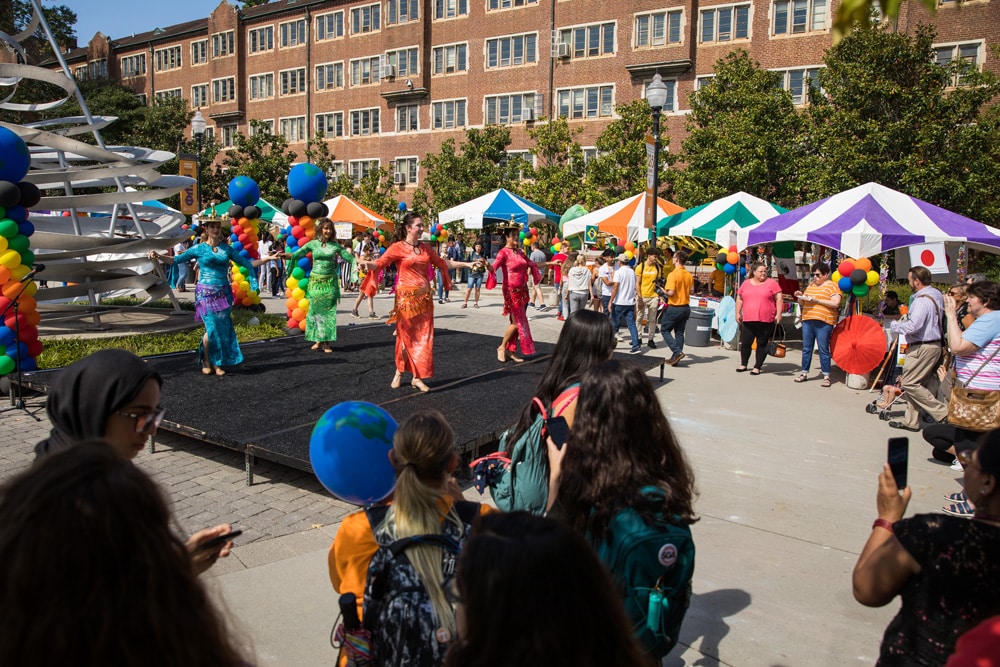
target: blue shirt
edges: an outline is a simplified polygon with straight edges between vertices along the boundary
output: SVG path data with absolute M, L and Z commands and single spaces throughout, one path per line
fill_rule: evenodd
M 944 312 L 944 306 L 941 292 L 932 286 L 928 286 L 915 293 L 911 301 L 907 319 L 890 322 L 890 330 L 896 333 L 905 335 L 908 343 L 940 341 L 942 334 L 942 316 Z

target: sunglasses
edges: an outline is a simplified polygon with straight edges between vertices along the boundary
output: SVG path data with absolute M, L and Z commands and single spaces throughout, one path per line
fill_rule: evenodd
M 123 410 L 115 412 L 115 414 L 135 420 L 135 433 L 142 433 L 147 431 L 152 426 L 159 427 L 164 419 L 165 413 L 165 409 L 161 407 L 157 407 L 154 411 L 136 410 Z
M 813 275 L 811 276 L 817 277 L 821 277 L 826 274 L 824 274 L 815 272 L 811 274 Z

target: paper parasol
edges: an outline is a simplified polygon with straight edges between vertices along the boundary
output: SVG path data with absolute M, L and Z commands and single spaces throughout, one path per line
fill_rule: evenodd
M 831 340 L 831 345 L 833 361 L 848 374 L 865 374 L 876 368 L 883 359 L 887 349 L 885 333 L 879 324 L 871 318 L 861 315 L 854 315 L 846 318 L 833 329 Z
M 736 307 L 735 300 L 730 296 L 726 296 L 721 301 L 716 313 L 718 320 L 718 327 L 720 338 L 723 342 L 730 342 L 736 339 L 738 331 L 738 323 L 736 320 Z

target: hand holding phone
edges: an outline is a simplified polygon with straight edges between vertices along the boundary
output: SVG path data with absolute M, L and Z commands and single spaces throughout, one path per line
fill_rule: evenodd
M 887 451 L 887 461 L 889 465 L 898 490 L 904 489 L 907 485 L 908 445 L 908 438 L 904 437 L 888 438 Z
M 242 530 L 237 529 L 225 534 L 214 537 L 199 544 L 195 548 L 195 553 L 217 551 L 227 542 L 242 534 Z
M 545 426 L 547 434 L 552 440 L 556 448 L 560 450 L 562 449 L 568 437 L 569 425 L 564 417 L 559 416 L 546 420 Z

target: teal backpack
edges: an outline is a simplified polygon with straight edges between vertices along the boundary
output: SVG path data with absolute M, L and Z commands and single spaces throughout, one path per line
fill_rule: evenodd
M 590 539 L 600 559 L 610 571 L 624 603 L 626 613 L 633 625 L 633 632 L 640 640 L 647 654 L 660 658 L 668 654 L 677 642 L 681 625 L 690 603 L 695 557 L 695 547 L 689 526 L 671 523 L 658 516 L 656 522 L 648 525 L 633 508 L 625 508 L 616 514 L 609 525 L 610 541 L 597 543 Z M 652 502 L 662 503 L 665 495 L 662 489 L 650 486 L 642 488 L 642 493 Z
M 529 428 L 514 443 L 508 464 L 489 477 L 487 481 L 494 502 L 501 511 L 507 512 L 519 510 L 538 515 L 546 510 L 549 476 L 548 454 L 544 436 L 544 426 L 547 415 L 547 411 L 539 398 L 535 397 L 531 400 L 537 413 Z M 501 437 L 499 445 L 500 453 L 508 450 L 507 441 L 510 431 L 506 431 Z

